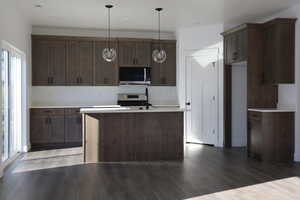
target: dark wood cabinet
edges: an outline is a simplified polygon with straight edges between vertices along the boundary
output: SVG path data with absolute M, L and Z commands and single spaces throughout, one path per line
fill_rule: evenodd
M 176 86 L 176 42 L 168 42 L 164 41 L 166 42 L 162 42 L 161 46 L 166 52 L 167 56 L 167 60 L 163 63 L 162 64 L 154 62 L 152 59 L 152 63 L 151 76 L 152 85 L 157 86 Z M 160 47 L 160 43 L 152 43 L 152 51 L 159 48 Z
M 246 28 L 244 27 L 240 30 L 239 30 L 224 34 L 224 38 L 225 50 L 224 54 L 225 56 L 224 61 L 225 59 L 225 64 L 229 65 L 230 64 L 238 63 L 240 62 L 247 61 L 247 44 L 248 40 L 247 35 L 248 33 Z
M 51 40 L 37 39 L 33 39 L 32 48 L 32 58 L 33 56 L 32 63 L 32 81 L 33 85 L 65 85 L 65 77 L 66 59 L 65 61 L 66 53 L 66 41 L 62 40 Z
M 79 113 L 79 109 L 65 109 L 30 109 L 30 138 L 32 149 L 37 149 L 58 148 L 67 147 L 82 146 L 82 127 L 81 114 Z
M 80 112 L 80 109 L 65 109 L 65 142 L 67 143 L 80 144 L 78 145 L 82 144 L 82 116 Z
M 119 65 L 120 67 L 125 66 L 150 66 L 151 52 L 151 45 L 150 41 L 119 41 L 119 51 L 118 55 L 119 59 Z
M 294 112 L 264 112 L 248 111 L 248 156 L 253 157 L 259 159 L 263 161 L 272 162 L 293 162 L 294 152 Z
M 103 59 L 102 54 L 103 50 L 108 47 L 107 46 L 107 42 L 105 41 L 97 41 L 95 44 L 95 85 L 100 85 L 98 86 L 105 85 L 118 85 L 118 58 L 112 62 L 107 62 Z M 115 48 L 118 53 L 118 48 L 117 41 L 111 41 L 111 47 Z
M 30 137 L 32 148 L 42 146 L 48 144 L 55 144 L 59 145 L 64 143 L 64 110 L 62 109 L 31 109 L 30 118 L 31 116 L 30 123 Z
M 67 50 L 67 62 L 66 79 L 67 85 L 93 85 L 94 69 L 94 43 L 91 41 L 85 41 L 77 40 L 75 41 L 68 41 Z
M 286 84 L 295 82 L 295 27 L 296 19 L 275 19 L 263 25 L 264 49 L 264 82 L 272 84 Z

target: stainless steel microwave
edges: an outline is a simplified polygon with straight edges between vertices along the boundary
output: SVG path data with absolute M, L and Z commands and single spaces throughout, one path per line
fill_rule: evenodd
M 120 85 L 147 85 L 151 84 L 151 68 L 147 67 L 120 67 L 119 70 L 119 77 Z

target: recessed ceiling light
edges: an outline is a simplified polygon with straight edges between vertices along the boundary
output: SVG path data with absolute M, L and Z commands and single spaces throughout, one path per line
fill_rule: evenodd
M 34 7 L 38 8 L 42 8 L 44 5 L 44 0 L 36 0 L 34 6 Z

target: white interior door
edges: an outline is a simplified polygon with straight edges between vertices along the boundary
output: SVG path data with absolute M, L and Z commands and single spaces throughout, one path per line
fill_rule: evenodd
M 187 121 L 187 126 L 186 141 L 190 143 L 199 143 L 215 145 L 217 144 L 218 125 L 218 55 L 218 50 L 211 50 L 200 52 L 191 56 L 186 56 L 186 71 L 187 69 L 186 78 L 186 93 L 187 113 L 186 117 Z

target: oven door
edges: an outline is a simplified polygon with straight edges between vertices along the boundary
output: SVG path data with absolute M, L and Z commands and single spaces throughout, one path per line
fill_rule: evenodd
M 151 84 L 151 68 L 145 67 L 120 67 L 119 70 L 119 75 L 120 85 L 147 85 Z

